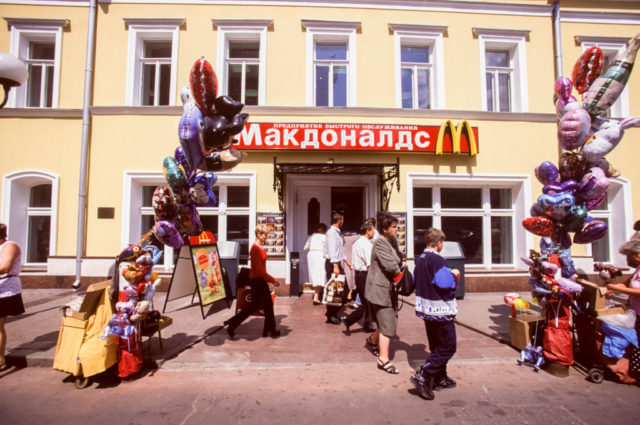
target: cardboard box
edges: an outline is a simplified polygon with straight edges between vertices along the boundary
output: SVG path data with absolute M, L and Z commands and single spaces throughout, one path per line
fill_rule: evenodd
M 524 314 L 519 314 L 515 317 L 510 317 L 510 323 L 511 345 L 521 350 L 525 348 L 528 342 L 533 342 L 533 338 L 537 327 L 538 327 L 536 344 L 541 345 L 543 336 L 540 327 L 544 322 L 544 318 L 538 314 L 528 313 L 522 313 Z
M 617 314 L 625 314 L 626 312 L 624 308 L 622 307 L 609 307 L 611 308 L 606 308 L 598 310 L 595 312 L 597 317 L 603 316 L 607 316 Z
M 601 310 L 605 308 L 605 295 L 607 291 L 607 288 L 582 279 L 578 279 L 577 282 L 583 286 L 583 292 L 578 296 L 577 303 L 580 308 L 593 312 Z
M 104 281 L 93 284 L 88 287 L 81 305 L 78 311 L 76 311 L 69 309 L 65 309 L 64 314 L 66 316 L 81 320 L 87 320 L 95 312 L 104 290 L 111 286 L 111 280 Z

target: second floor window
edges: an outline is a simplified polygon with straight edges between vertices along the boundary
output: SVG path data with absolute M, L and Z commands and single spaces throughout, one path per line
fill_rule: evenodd
M 169 105 L 170 99 L 171 77 L 171 53 L 172 47 L 170 41 L 145 40 L 143 44 L 142 56 L 140 60 L 142 72 L 140 103 L 143 106 L 154 106 Z
M 431 70 L 430 50 L 428 46 L 401 46 L 401 74 L 402 96 L 402 108 L 415 109 L 431 109 L 431 104 L 430 98 Z
M 26 107 L 52 107 L 54 80 L 55 58 L 55 43 L 51 42 L 44 42 L 30 41 L 28 49 L 28 55 L 26 61 L 29 75 L 26 102 Z
M 348 74 L 347 43 L 317 42 L 314 47 L 315 95 L 315 106 L 329 106 L 334 107 L 347 106 L 347 89 Z
M 487 110 L 491 112 L 511 112 L 511 101 L 510 97 L 511 85 L 511 77 L 513 70 L 510 59 L 510 52 L 505 50 L 486 50 L 485 55 L 486 79 L 486 88 Z
M 260 45 L 259 41 L 229 40 L 227 60 L 228 95 L 234 99 L 248 105 L 258 105 L 259 93 L 259 81 Z

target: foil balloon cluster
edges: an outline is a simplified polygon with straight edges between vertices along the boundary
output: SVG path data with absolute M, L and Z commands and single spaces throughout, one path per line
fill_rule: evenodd
M 246 157 L 246 153 L 240 152 L 231 147 L 234 141 L 233 137 L 243 130 L 248 114 L 240 113 L 244 105 L 227 96 L 218 96 L 218 83 L 216 75 L 210 63 L 202 57 L 193 64 L 190 75 L 190 84 L 182 89 L 181 94 L 184 109 L 178 125 L 178 136 L 180 143 L 173 155 L 165 158 L 163 162 L 163 170 L 167 184 L 156 188 L 152 200 L 155 216 L 154 235 L 164 244 L 177 249 L 183 245 L 186 238 L 199 235 L 203 229 L 196 207 L 210 207 L 218 204 L 213 190 L 218 178 L 214 172 L 232 169 Z
M 549 238 L 561 250 L 566 250 L 574 243 L 584 244 L 593 242 L 603 237 L 607 232 L 607 223 L 590 217 L 589 212 L 601 204 L 606 197 L 610 177 L 615 177 L 620 174 L 605 158 L 620 142 L 626 129 L 639 122 L 635 117 L 620 120 L 606 119 L 602 117 L 621 94 L 627 82 L 640 42 L 640 33 L 629 42 L 626 49 L 619 54 L 608 69 L 604 70 L 602 50 L 596 46 L 587 49 L 574 65 L 571 79 L 563 77 L 556 81 L 554 87 L 554 102 L 558 118 L 557 140 L 563 151 L 557 165 L 550 161 L 545 161 L 536 167 L 535 175 L 543 185 L 542 193 L 531 208 L 531 217 L 525 219 L 522 224 L 530 233 Z M 579 101 L 573 95 L 574 88 L 583 99 Z

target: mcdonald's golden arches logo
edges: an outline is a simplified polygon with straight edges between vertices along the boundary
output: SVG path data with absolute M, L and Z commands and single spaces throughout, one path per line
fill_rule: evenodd
M 441 155 L 445 152 L 450 152 L 454 154 L 461 154 L 461 138 L 465 136 L 468 147 L 468 155 L 478 155 L 478 148 L 477 139 L 473 130 L 467 120 L 463 120 L 458 123 L 457 127 L 454 127 L 452 120 L 446 120 L 441 124 L 436 141 L 436 147 L 435 151 L 436 155 Z M 446 139 L 448 135 L 449 140 Z

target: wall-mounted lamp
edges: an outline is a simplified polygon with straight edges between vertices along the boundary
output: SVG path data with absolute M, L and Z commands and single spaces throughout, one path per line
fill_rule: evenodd
M 21 85 L 27 81 L 28 75 L 27 67 L 21 60 L 14 56 L 6 53 L 0 53 L 0 84 L 2 84 L 4 91 L 4 98 L 0 106 L 0 108 L 3 108 L 7 102 L 10 89 Z

